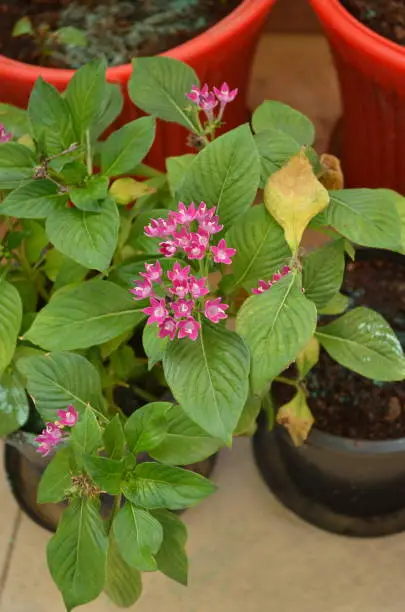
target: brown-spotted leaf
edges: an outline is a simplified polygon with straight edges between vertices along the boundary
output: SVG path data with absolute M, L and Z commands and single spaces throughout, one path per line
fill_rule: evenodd
M 297 393 L 291 401 L 280 408 L 277 415 L 277 422 L 285 427 L 288 431 L 295 446 L 299 446 L 303 444 L 308 436 L 314 421 L 312 414 L 306 400 L 305 392 L 299 388 Z
M 344 177 L 343 172 L 341 166 L 340 160 L 336 157 L 334 155 L 325 153 L 321 155 L 320 160 L 321 165 L 323 170 L 322 174 L 319 180 L 324 186 L 327 190 L 339 190 L 344 188 Z
M 312 166 L 302 149 L 299 154 L 291 158 L 285 166 L 269 177 L 264 192 L 264 201 L 267 209 L 284 230 L 286 240 L 292 251 L 296 253 L 301 241 L 304 230 L 313 217 L 325 209 L 329 202 L 329 195 L 327 190 L 315 176 Z

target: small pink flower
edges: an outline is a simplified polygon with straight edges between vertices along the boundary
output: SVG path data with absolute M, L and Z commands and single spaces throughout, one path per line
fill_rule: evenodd
M 186 97 L 193 102 L 200 108 L 201 108 L 201 104 L 203 100 L 205 100 L 206 97 L 209 93 L 209 89 L 207 84 L 204 84 L 202 88 L 200 90 L 197 85 L 194 85 L 189 93 L 186 94 Z
M 252 293 L 258 295 L 263 293 L 266 291 L 270 288 L 271 284 L 263 280 L 260 280 L 257 288 L 252 289 Z
M 207 206 L 205 202 L 203 201 L 202 201 L 199 206 L 196 212 L 195 219 L 200 222 L 204 220 L 205 220 L 207 213 Z
M 62 433 L 60 428 L 54 423 L 47 423 L 45 428 L 40 435 L 38 435 L 35 439 L 38 445 L 36 451 L 44 456 L 47 456 L 53 449 L 62 439 Z
M 201 329 L 201 324 L 192 317 L 186 319 L 179 322 L 178 327 L 178 339 L 187 338 L 194 341 L 198 338 L 200 327 Z
M 194 221 L 196 213 L 195 205 L 192 201 L 188 209 L 183 202 L 179 202 L 178 207 L 178 211 L 173 213 L 174 218 L 178 224 L 188 224 Z
M 175 243 L 178 247 L 184 250 L 189 244 L 191 239 L 191 234 L 187 231 L 185 227 L 183 227 L 180 232 L 174 232 L 173 235 Z
M 291 267 L 287 265 L 283 267 L 282 267 L 280 271 L 280 273 L 283 277 L 284 276 L 288 275 L 291 271 Z
M 225 81 L 218 90 L 214 85 L 213 90 L 215 95 L 219 102 L 225 105 L 233 101 L 236 97 L 238 93 L 238 89 L 237 88 L 230 90 L 229 86 Z
M 168 316 L 168 311 L 166 307 L 166 303 L 164 298 L 159 299 L 152 297 L 151 300 L 151 305 L 142 311 L 148 316 L 147 324 L 151 324 L 156 323 L 161 324 Z
M 223 225 L 219 224 L 219 217 L 214 215 L 211 219 L 207 218 L 204 219 L 200 222 L 199 227 L 199 231 L 205 232 L 208 234 L 214 234 L 219 232 L 223 229 Z
M 173 286 L 168 290 L 171 294 L 183 299 L 189 294 L 189 285 L 188 280 L 175 280 L 177 281 L 173 281 Z
M 207 318 L 214 323 L 218 323 L 222 319 L 227 318 L 227 314 L 224 312 L 230 307 L 226 304 L 221 302 L 221 297 L 213 300 L 207 300 L 205 304 L 205 309 L 204 313 Z
M 172 317 L 167 317 L 159 326 L 159 330 L 158 337 L 161 338 L 169 337 L 171 341 L 174 339 L 176 334 L 178 324 Z
M 2 124 L 0 124 L 0 143 L 5 143 L 11 140 L 12 138 L 12 134 L 9 132 L 7 132 L 5 126 Z
M 133 289 L 130 289 L 130 293 L 134 294 L 134 299 L 139 300 L 151 297 L 153 294 L 153 288 L 151 283 L 148 278 L 143 281 L 136 281 Z
M 236 254 L 236 249 L 232 248 L 228 248 L 224 239 L 221 239 L 219 242 L 217 247 L 213 246 L 211 248 L 214 258 L 214 262 L 217 263 L 227 264 L 228 265 L 232 263 L 231 258 Z
M 171 257 L 176 254 L 177 250 L 177 247 L 174 241 L 166 241 L 159 244 L 159 252 L 165 256 L 166 257 Z
M 201 96 L 199 106 L 205 113 L 209 121 L 213 121 L 213 115 L 212 110 L 218 105 L 218 101 L 213 93 L 209 92 L 206 96 Z
M 193 300 L 180 299 L 180 300 L 176 302 L 172 302 L 171 307 L 175 318 L 178 319 L 185 317 L 190 317 L 193 310 L 195 304 Z
M 275 273 L 274 273 L 272 277 L 272 281 L 273 283 L 278 281 L 281 280 L 282 276 L 281 273 L 277 273 L 279 272 Z
M 73 405 L 69 405 L 65 410 L 62 409 L 57 411 L 58 416 L 60 425 L 63 426 L 71 427 L 75 426 L 78 421 L 79 417 L 79 413 L 78 412 Z
M 177 229 L 177 224 L 170 214 L 167 220 L 162 218 L 152 219 L 149 225 L 144 228 L 144 233 L 149 237 L 166 237 L 173 233 Z
M 189 277 L 190 267 L 189 265 L 184 267 L 183 269 L 180 264 L 181 263 L 175 262 L 172 269 L 167 272 L 167 276 L 172 282 L 177 281 L 189 280 L 188 279 Z
M 160 262 L 156 260 L 155 264 L 145 263 L 146 272 L 141 273 L 139 274 L 152 283 L 160 281 L 162 276 L 162 268 Z
M 203 259 L 206 253 L 207 246 L 202 239 L 202 236 L 193 233 L 193 237 L 188 246 L 184 250 L 186 253 L 189 260 L 199 260 Z
M 191 294 L 194 299 L 197 299 L 209 293 L 209 289 L 206 287 L 206 283 L 207 279 L 205 278 L 197 278 L 193 276 L 190 276 L 189 283 L 189 289 Z

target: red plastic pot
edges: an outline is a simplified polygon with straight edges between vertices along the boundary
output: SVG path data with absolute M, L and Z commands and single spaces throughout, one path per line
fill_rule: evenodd
M 267 14 L 276 0 L 244 0 L 234 11 L 207 31 L 187 42 L 168 51 L 164 55 L 184 61 L 195 69 L 201 81 L 213 85 L 226 81 L 233 87 L 238 87 L 240 92 L 235 101 L 226 109 L 226 129 L 230 129 L 247 120 L 246 97 L 251 65 L 259 34 Z M 0 101 L 25 107 L 35 80 L 41 76 L 60 90 L 64 89 L 74 73 L 72 70 L 39 67 L 22 63 L 0 55 Z M 148 160 L 151 165 L 162 168 L 166 157 L 190 152 L 186 144 L 186 130 L 174 124 L 160 123 L 155 144 Z M 140 114 L 129 99 L 126 92 L 126 86 L 131 73 L 131 63 L 120 66 L 109 68 L 107 74 L 108 81 L 121 84 L 125 97 L 124 109 L 118 121 L 117 126 L 136 118 Z
M 341 126 L 341 154 L 347 185 L 351 187 L 383 187 L 395 189 L 405 194 L 405 48 L 381 36 L 365 26 L 352 16 L 341 4 L 339 0 L 309 0 L 318 15 L 329 41 L 334 57 L 340 83 L 343 105 L 343 114 Z

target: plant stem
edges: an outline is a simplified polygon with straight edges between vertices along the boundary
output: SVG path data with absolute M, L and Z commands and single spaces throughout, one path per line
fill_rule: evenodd
M 290 386 L 294 386 L 292 387 L 298 388 L 299 384 L 299 382 L 295 380 L 282 376 L 278 376 L 274 378 L 274 381 L 289 385 Z
M 108 529 L 110 530 L 112 526 L 115 517 L 119 511 L 121 507 L 122 497 L 122 493 L 120 493 L 114 497 L 114 502 L 113 507 L 110 518 L 109 519 L 109 525 Z
M 90 132 L 89 130 L 86 130 L 86 150 L 87 170 L 89 175 L 92 175 L 93 172 L 92 155 L 91 145 Z
M 138 386 L 131 384 L 131 388 L 140 398 L 144 399 L 149 402 L 155 402 L 159 399 L 158 398 L 152 394 Z

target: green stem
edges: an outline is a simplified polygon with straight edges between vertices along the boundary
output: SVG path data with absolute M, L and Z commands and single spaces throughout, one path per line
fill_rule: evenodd
M 114 502 L 113 507 L 110 518 L 109 519 L 109 523 L 108 530 L 110 530 L 112 526 L 115 517 L 119 511 L 121 507 L 122 497 L 122 493 L 120 493 L 114 497 Z
M 92 153 L 91 146 L 90 131 L 86 129 L 86 150 L 87 170 L 89 175 L 93 174 Z
M 155 402 L 159 399 L 158 398 L 152 394 L 138 386 L 131 384 L 131 388 L 140 398 L 144 399 L 149 402 Z
M 297 388 L 299 387 L 299 382 L 295 380 L 282 376 L 279 376 L 274 378 L 274 381 L 289 385 L 294 387 Z

